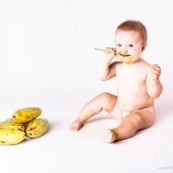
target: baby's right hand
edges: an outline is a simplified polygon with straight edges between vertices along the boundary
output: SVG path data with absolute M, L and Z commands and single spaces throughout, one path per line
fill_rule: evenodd
M 116 53 L 116 49 L 111 47 L 106 47 L 104 53 L 104 57 L 105 57 L 110 60 L 111 60 L 115 57 Z

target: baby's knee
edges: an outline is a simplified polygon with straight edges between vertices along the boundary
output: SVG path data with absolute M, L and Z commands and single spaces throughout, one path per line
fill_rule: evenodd
M 128 115 L 127 114 L 126 119 L 128 120 L 133 124 L 135 124 L 133 125 L 140 128 L 144 126 L 144 120 L 142 116 L 140 114 L 136 113 L 132 113 Z
M 105 98 L 110 96 L 110 93 L 106 92 L 104 92 L 100 94 L 100 97 Z
M 107 92 L 104 92 L 99 95 L 101 99 L 104 99 L 102 101 L 106 102 L 104 101 L 109 101 L 111 98 L 111 101 L 114 97 L 115 99 L 115 95 L 113 95 Z
M 103 103 L 107 102 L 108 99 L 109 101 L 110 94 L 106 92 L 102 92 L 104 93 L 99 94 L 97 98 Z

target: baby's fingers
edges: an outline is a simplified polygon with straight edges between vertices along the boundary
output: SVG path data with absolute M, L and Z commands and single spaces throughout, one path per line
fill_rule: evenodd
M 156 64 L 155 63 L 152 67 L 152 78 L 153 80 L 157 80 L 159 77 L 161 73 L 161 68 Z
M 156 64 L 155 63 L 152 67 L 152 70 L 154 74 L 160 75 L 161 73 L 161 68 Z
M 105 53 L 108 54 L 116 53 L 114 52 L 116 51 L 115 48 L 110 47 L 106 47 L 105 49 Z
M 155 63 L 152 67 L 153 71 L 157 71 L 157 72 L 161 73 L 161 69 L 160 66 L 159 66 L 156 64 Z

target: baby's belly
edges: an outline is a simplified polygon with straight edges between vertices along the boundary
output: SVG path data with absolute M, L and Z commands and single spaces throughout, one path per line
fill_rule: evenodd
M 130 112 L 138 110 L 149 107 L 152 105 L 153 105 L 153 101 L 155 101 L 151 98 L 149 97 L 145 98 L 147 97 L 129 98 L 131 97 L 120 98 L 118 97 L 117 103 L 120 109 L 125 112 Z
M 119 107 L 117 103 L 116 103 L 114 108 L 111 113 L 117 120 L 121 123 L 125 117 L 127 115 L 132 112 L 123 111 L 120 107 Z

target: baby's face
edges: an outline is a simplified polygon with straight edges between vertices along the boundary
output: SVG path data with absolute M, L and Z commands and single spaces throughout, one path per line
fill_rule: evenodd
M 122 61 L 127 63 L 134 62 L 141 58 L 141 56 L 143 45 L 141 37 L 140 38 L 139 33 L 131 31 L 127 31 L 117 30 L 115 34 L 115 44 L 116 52 L 118 52 L 125 56 L 117 55 L 118 60 L 119 59 L 122 60 Z

